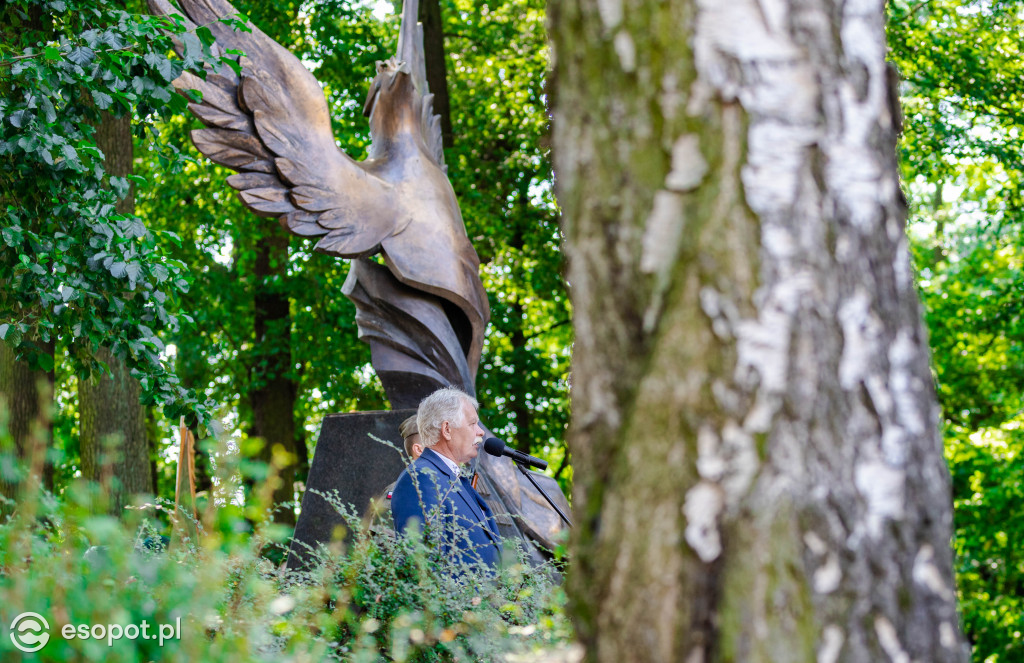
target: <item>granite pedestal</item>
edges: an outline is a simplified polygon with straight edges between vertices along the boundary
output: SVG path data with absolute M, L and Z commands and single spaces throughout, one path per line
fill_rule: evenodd
M 403 456 L 396 450 L 404 447 L 399 431 L 399 423 L 415 413 L 415 409 L 329 414 L 324 419 L 311 464 L 297 524 L 287 563 L 289 570 L 304 567 L 310 550 L 321 544 L 343 541 L 347 529 L 343 518 L 325 498 L 315 492 L 328 493 L 336 491 L 340 501 L 351 506 L 360 517 L 366 512 L 372 499 L 397 478 L 405 466 Z M 374 440 L 371 436 L 391 442 L 395 448 Z

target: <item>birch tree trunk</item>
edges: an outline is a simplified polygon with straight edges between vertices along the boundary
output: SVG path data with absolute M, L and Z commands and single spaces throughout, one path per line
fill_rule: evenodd
M 576 327 L 573 376 L 574 560 L 569 579 L 572 612 L 590 661 L 940 662 L 969 660 L 956 615 L 951 548 L 951 500 L 923 329 L 904 232 L 906 209 L 899 189 L 895 151 L 898 117 L 894 86 L 886 66 L 882 0 L 600 0 L 551 3 L 554 50 L 554 150 Z

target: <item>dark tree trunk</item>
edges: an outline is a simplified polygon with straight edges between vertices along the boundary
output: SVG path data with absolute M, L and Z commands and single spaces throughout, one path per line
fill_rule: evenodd
M 453 144 L 453 134 L 450 113 L 450 106 L 447 81 L 443 25 L 441 13 L 440 0 L 422 0 L 419 9 L 419 19 L 423 25 L 424 54 L 428 87 L 434 96 L 433 105 L 434 112 L 441 116 L 441 127 L 444 148 L 450 148 Z
M 529 407 L 524 390 L 517 394 L 509 394 L 510 402 L 508 406 L 515 422 L 516 428 L 515 446 L 518 450 L 528 454 L 532 451 L 530 447 L 532 419 L 533 415 Z M 523 362 L 528 361 L 528 352 L 526 346 L 526 338 L 523 328 L 526 322 L 523 306 L 517 302 L 510 305 L 510 313 L 513 319 L 517 321 L 516 326 L 512 331 L 509 338 L 512 349 L 511 359 L 514 363 L 518 359 Z
M 110 509 L 117 514 L 127 503 L 130 495 L 140 493 L 154 494 L 155 490 L 151 460 L 151 444 L 147 434 L 145 410 L 141 404 L 141 385 L 130 374 L 124 362 L 103 347 L 95 355 L 109 367 L 109 374 L 79 381 L 80 415 L 80 443 L 83 477 L 101 482 L 113 477 Z M 130 116 L 117 118 L 105 113 L 96 130 L 96 141 L 105 158 L 105 167 L 108 174 L 124 177 L 133 173 L 133 151 Z M 117 212 L 124 214 L 134 214 L 134 189 L 117 204 Z
M 150 445 L 146 430 L 144 410 L 140 404 L 141 388 L 137 380 L 131 377 L 125 364 L 117 359 L 104 347 L 96 353 L 96 358 L 108 364 L 109 374 L 79 381 L 80 450 L 83 476 L 94 481 L 109 482 L 112 490 L 110 508 L 112 513 L 118 513 L 129 501 L 129 496 L 142 493 L 153 494 L 155 490 L 150 457 Z
M 275 504 L 294 501 L 294 487 L 297 453 L 295 417 L 294 413 L 298 387 L 292 378 L 291 327 L 289 299 L 284 289 L 288 259 L 288 237 L 281 231 L 257 240 L 255 271 L 256 282 L 254 326 L 256 345 L 251 375 L 250 401 L 253 413 L 252 434 L 265 440 L 260 460 L 272 462 L 275 447 L 286 453 L 284 462 L 279 462 L 279 471 L 272 498 Z M 274 521 L 294 525 L 295 517 L 292 507 L 275 510 Z
M 43 398 L 52 398 L 55 380 L 54 372 L 32 371 L 25 362 L 17 360 L 5 342 L 0 341 L 0 395 L 8 411 L 8 431 L 15 447 L 10 450 L 19 462 L 27 462 L 33 440 L 42 444 L 47 451 L 52 443 L 52 420 L 42 412 Z M 12 499 L 17 497 L 18 482 L 6 479 L 0 473 L 0 494 Z M 47 458 L 43 466 L 43 485 L 49 490 L 53 490 L 53 465 Z M 54 345 L 50 342 L 47 349 L 52 354 Z
M 196 489 L 197 493 L 205 492 L 208 498 L 212 497 L 213 480 L 212 482 L 213 475 L 212 466 L 209 452 L 203 448 L 207 440 L 200 441 L 195 430 L 192 430 L 193 437 L 197 440 L 195 451 L 195 475 Z
M 515 447 L 528 455 L 531 451 L 533 414 L 527 401 L 527 394 L 530 390 L 530 354 L 526 344 L 528 340 L 524 330 L 528 323 L 526 310 L 518 296 L 510 305 L 509 317 L 513 325 L 509 338 L 512 351 L 511 360 L 521 378 L 522 388 L 516 393 L 509 393 L 509 408 L 514 418 L 516 429 Z M 521 255 L 525 245 L 524 225 L 531 222 L 529 215 L 530 205 L 525 187 L 520 186 L 517 197 L 516 211 L 511 222 L 513 226 L 513 234 L 509 241 L 509 248 L 513 251 L 513 255 Z
M 53 371 L 32 371 L 27 364 L 16 359 L 14 352 L 0 339 L 0 397 L 5 401 L 9 416 L 8 425 L 14 448 L 10 450 L 21 463 L 29 460 L 26 456 L 33 440 L 33 434 L 38 434 L 38 439 L 48 451 L 52 444 L 52 420 L 49 414 L 41 411 L 42 399 L 41 385 L 46 391 L 46 398 L 52 398 L 55 380 Z M 18 10 L 13 7 L 4 7 L 0 12 L 0 34 L 7 35 L 19 21 L 11 19 L 10 13 Z M 42 30 L 43 11 L 41 7 L 32 6 L 24 9 L 28 16 L 28 24 L 31 30 Z M 52 463 L 47 457 L 43 463 L 42 483 L 48 490 L 52 490 L 54 474 Z M 6 480 L 0 473 L 0 494 L 10 498 L 16 498 L 17 482 Z M 0 205 L 17 204 L 6 192 L 0 192 Z M 54 345 L 52 341 L 44 344 L 44 350 L 53 356 Z M 8 87 L 0 82 L 0 92 Z
M 950 544 L 952 507 L 924 334 L 910 266 L 895 154 L 895 91 L 885 68 L 884 1 L 834 3 L 829 1 L 567 0 L 550 4 L 555 52 L 554 146 L 576 329 L 572 383 L 575 530 L 568 588 L 574 620 L 590 661 L 783 662 L 968 661 L 956 611 Z

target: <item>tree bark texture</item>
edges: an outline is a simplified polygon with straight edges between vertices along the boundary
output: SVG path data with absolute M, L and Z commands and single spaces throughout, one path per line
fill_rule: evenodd
M 82 475 L 91 480 L 105 482 L 114 477 L 117 483 L 111 483 L 111 512 L 118 513 L 128 502 L 128 496 L 139 493 L 154 494 L 150 458 L 150 451 L 145 422 L 144 410 L 140 404 L 141 388 L 138 381 L 131 376 L 127 367 L 106 348 L 99 348 L 95 357 L 108 365 L 109 374 L 79 380 L 80 455 Z
M 447 69 L 445 56 L 444 35 L 440 0 L 422 0 L 419 9 L 419 20 L 423 26 L 424 53 L 427 82 L 430 91 L 433 95 L 433 112 L 441 117 L 442 142 L 445 149 L 453 146 L 453 133 L 450 112 L 450 105 L 447 82 Z
M 571 448 L 575 474 L 573 555 L 568 587 L 575 622 L 590 661 L 940 662 L 968 660 L 955 609 L 951 548 L 951 500 L 923 327 L 904 232 L 906 209 L 897 181 L 897 101 L 886 65 L 882 0 L 598 0 L 565 0 L 551 5 L 555 61 L 554 150 L 575 319 Z
M 83 476 L 93 481 L 104 481 L 111 477 L 115 478 L 110 506 L 114 514 L 128 503 L 128 496 L 138 493 L 154 494 L 155 490 L 145 412 L 141 402 L 141 384 L 132 377 L 126 364 L 106 348 L 100 348 L 95 356 L 109 366 L 109 374 L 79 381 L 80 417 L 80 450 Z M 130 116 L 117 118 L 105 112 L 96 129 L 96 142 L 104 157 L 104 165 L 108 174 L 124 177 L 133 173 L 133 151 Z M 134 214 L 134 190 L 130 189 L 128 195 L 117 203 L 116 210 L 123 214 Z M 117 439 L 116 447 L 105 447 L 109 440 Z
M 30 462 L 30 446 L 32 435 L 37 434 L 47 450 L 51 449 L 53 438 L 52 419 L 50 415 L 43 416 L 40 385 L 47 389 L 48 398 L 52 397 L 55 380 L 54 372 L 32 371 L 26 363 L 17 359 L 11 348 L 0 339 L 0 397 L 5 401 L 8 414 L 8 431 L 14 444 L 13 453 L 19 462 Z M 0 35 L 13 42 L 13 34 L 22 21 L 15 19 L 16 8 L 5 5 L 0 11 Z M 27 13 L 29 30 L 42 30 L 43 9 L 37 5 L 32 7 L 16 9 Z M 54 474 L 52 460 L 46 457 L 43 464 L 42 486 L 52 491 Z M 0 494 L 9 498 L 17 498 L 17 482 L 5 480 L 0 474 Z M 0 193 L 0 205 L 18 205 L 5 185 Z M 53 354 L 53 341 L 43 344 L 37 336 L 34 342 L 45 347 L 47 352 Z M 9 92 L 9 85 L 0 82 L 0 92 Z M 34 428 L 37 423 L 42 424 L 41 431 Z
M 18 360 L 6 343 L 0 340 L 0 396 L 7 410 L 7 432 L 14 443 L 13 454 L 19 461 L 27 462 L 33 435 L 37 435 L 44 448 L 49 449 L 52 443 L 52 423 L 49 416 L 44 417 L 41 411 L 42 401 L 41 386 L 49 396 L 53 394 L 54 372 L 32 371 L 26 363 Z M 18 486 L 16 482 L 6 480 L 0 474 L 0 494 L 9 498 L 16 498 Z M 53 465 L 48 459 L 43 466 L 43 485 L 49 490 L 53 490 Z M 48 350 L 52 353 L 52 342 Z
M 297 458 L 295 417 L 294 413 L 298 387 L 292 377 L 290 298 L 284 290 L 288 260 L 288 237 L 282 232 L 271 229 L 268 236 L 257 239 L 255 273 L 256 280 L 254 330 L 256 341 L 256 350 L 252 367 L 250 399 L 253 415 L 252 434 L 263 439 L 264 443 L 260 458 L 269 464 L 273 458 L 273 448 L 278 445 L 291 459 L 279 467 L 278 482 L 273 493 L 273 503 L 293 502 Z M 295 524 L 294 509 L 282 508 L 275 511 L 274 521 L 284 524 Z

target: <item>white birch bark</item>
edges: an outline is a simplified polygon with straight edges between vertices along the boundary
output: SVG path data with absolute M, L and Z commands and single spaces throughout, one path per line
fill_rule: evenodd
M 895 154 L 898 104 L 885 62 L 883 0 L 565 0 L 552 4 L 555 166 L 575 315 L 572 448 L 576 481 L 574 559 L 569 585 L 574 617 L 591 661 L 772 661 L 933 663 L 969 660 L 956 615 L 951 552 L 951 499 L 919 306 L 913 286 Z

